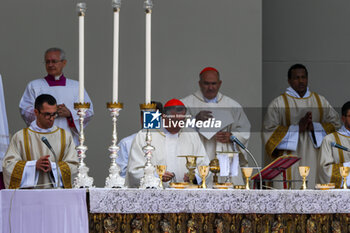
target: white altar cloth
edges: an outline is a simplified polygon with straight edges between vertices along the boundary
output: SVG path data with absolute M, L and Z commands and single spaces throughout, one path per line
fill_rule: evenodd
M 75 232 L 84 233 L 88 233 L 88 214 L 86 202 L 86 189 L 51 189 L 41 190 L 0 190 L 0 207 L 1 205 L 0 220 L 1 232 L 6 233 L 70 233 Z
M 177 190 L 171 189 L 161 190 L 119 189 L 107 189 L 95 188 L 90 190 L 90 213 L 234 213 L 247 214 L 251 213 L 272 214 L 276 214 L 289 213 L 293 214 L 334 213 L 350 213 L 350 190 L 334 190 L 330 191 L 312 190 L 230 190 L 197 189 Z

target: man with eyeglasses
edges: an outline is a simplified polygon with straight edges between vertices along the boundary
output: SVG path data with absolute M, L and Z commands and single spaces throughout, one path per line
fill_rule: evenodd
M 34 109 L 33 107 L 36 97 L 42 94 L 49 94 L 55 97 L 58 103 L 58 116 L 55 121 L 55 125 L 68 131 L 72 134 L 75 142 L 78 146 L 79 140 L 79 119 L 77 112 L 74 108 L 74 103 L 79 101 L 78 92 L 79 94 L 79 83 L 74 80 L 68 79 L 63 75 L 63 70 L 67 62 L 64 51 L 59 48 L 50 48 L 45 52 L 44 61 L 47 73 L 47 76 L 43 78 L 31 81 L 27 86 L 19 104 L 21 115 L 28 126 L 35 118 Z M 91 107 L 86 112 L 86 116 L 84 119 L 84 127 L 87 124 L 93 115 L 93 105 L 86 91 L 85 92 L 85 101 L 91 103 Z
M 4 180 L 6 188 L 14 189 L 19 188 L 48 188 L 57 187 L 58 183 L 62 187 L 67 188 L 71 188 L 72 177 L 77 172 L 78 160 L 72 136 L 70 132 L 53 125 L 58 113 L 58 108 L 55 98 L 50 95 L 44 94 L 37 97 L 35 101 L 35 107 L 34 112 L 36 119 L 31 123 L 29 127 L 18 131 L 12 138 L 7 152 L 4 158 L 3 163 Z M 48 141 L 55 153 L 54 153 L 43 143 L 43 136 Z M 58 173 L 57 170 L 57 163 L 58 165 Z
M 161 129 L 151 129 L 152 140 L 151 145 L 155 147 L 155 149 L 152 153 L 152 161 L 153 165 L 166 165 L 167 167 L 165 174 L 163 176 L 163 182 L 168 182 L 176 176 L 178 182 L 182 180 L 188 181 L 186 165 L 186 159 L 177 157 L 180 155 L 191 155 L 204 156 L 197 159 L 197 165 L 208 165 L 209 161 L 203 145 L 201 142 L 197 132 L 189 130 L 185 130 L 178 122 L 185 120 L 186 109 L 184 105 L 180 100 L 172 99 L 167 102 L 164 106 L 162 116 L 163 120 Z M 144 173 L 143 169 L 146 163 L 145 154 L 142 148 L 146 145 L 145 138 L 146 134 L 146 130 L 140 130 L 136 136 L 132 144 L 130 154 L 126 179 L 126 183 L 128 187 L 135 188 L 139 187 L 141 178 L 143 177 Z M 167 183 L 163 185 L 167 188 Z
M 343 150 L 334 146 L 334 142 L 335 143 L 348 149 L 350 149 L 350 102 L 346 102 L 342 107 L 341 111 L 342 115 L 341 119 L 344 125 L 336 132 L 329 134 L 324 137 L 320 150 L 318 157 L 317 182 L 321 184 L 331 183 L 335 183 L 336 188 L 340 188 L 342 181 L 339 168 L 342 166 L 350 166 L 350 155 L 349 151 Z
M 225 164 L 229 163 L 228 154 L 224 154 L 223 152 L 230 152 L 242 149 L 233 147 L 229 137 L 234 134 L 243 144 L 247 145 L 250 135 L 250 123 L 243 109 L 240 104 L 231 98 L 219 92 L 222 82 L 219 71 L 213 67 L 205 67 L 199 74 L 199 90 L 192 94 L 182 99 L 190 114 L 198 121 L 206 121 L 213 118 L 227 124 L 219 128 L 211 127 L 210 132 L 203 130 L 197 129 L 201 139 L 205 147 L 210 160 L 215 158 L 217 152 L 220 152 L 222 156 L 221 162 Z M 241 173 L 241 169 L 237 169 L 237 163 L 235 163 L 236 167 L 229 170 L 235 170 L 235 174 L 231 179 L 234 184 L 244 184 Z M 239 155 L 239 166 L 245 166 L 248 164 L 245 153 L 243 149 Z M 227 176 L 230 174 L 219 174 L 223 176 Z M 224 181 L 222 177 L 220 181 Z

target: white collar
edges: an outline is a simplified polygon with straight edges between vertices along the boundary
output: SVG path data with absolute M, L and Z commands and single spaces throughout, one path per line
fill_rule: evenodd
M 349 136 L 350 138 L 350 132 L 344 125 L 338 130 L 338 134 L 339 133 L 345 136 Z
M 178 134 L 180 133 L 172 134 L 165 128 L 163 128 L 163 131 L 166 137 L 173 138 L 177 137 L 176 138 L 180 135 Z
M 34 131 L 42 133 L 48 133 L 52 132 L 55 126 L 52 127 L 48 129 L 43 129 L 38 126 L 36 122 L 36 120 L 34 120 L 31 124 L 29 128 Z
M 207 99 L 207 98 L 203 96 L 204 101 L 207 103 L 217 103 L 218 101 L 217 100 L 217 96 L 212 99 Z
M 289 87 L 286 89 L 286 93 L 291 96 L 298 98 L 305 98 L 309 97 L 311 94 L 310 89 L 309 91 L 309 87 L 307 87 L 307 90 L 304 96 L 302 97 L 291 87 Z

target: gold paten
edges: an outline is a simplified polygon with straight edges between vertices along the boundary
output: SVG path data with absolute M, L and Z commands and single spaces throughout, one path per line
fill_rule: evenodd
M 169 183 L 169 185 L 171 188 L 182 189 L 188 188 L 190 185 L 188 182 L 173 182 Z

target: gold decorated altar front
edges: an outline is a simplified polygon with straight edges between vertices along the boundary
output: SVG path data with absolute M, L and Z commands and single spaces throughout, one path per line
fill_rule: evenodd
M 121 189 L 90 189 L 89 194 L 90 201 L 89 222 L 90 232 L 350 232 L 350 192 L 341 190 L 326 191 L 314 190 L 216 190 L 209 189 L 205 190 L 175 190 L 171 189 L 161 190 Z

